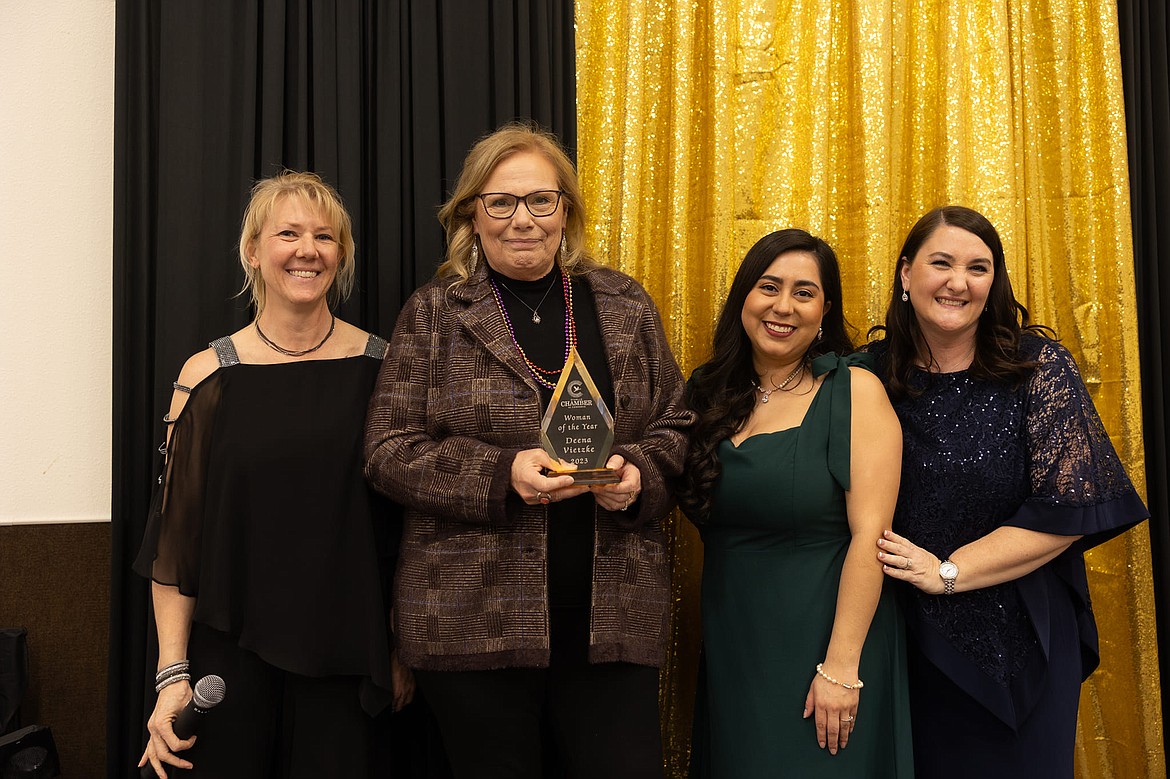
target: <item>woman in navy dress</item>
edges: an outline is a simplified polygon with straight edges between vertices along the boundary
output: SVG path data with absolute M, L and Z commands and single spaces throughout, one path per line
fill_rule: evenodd
M 911 703 L 916 773 L 923 777 L 1072 777 L 1079 686 L 1098 663 L 1097 639 L 1082 553 L 1149 516 L 1119 461 L 1069 351 L 1054 340 L 1048 329 L 1028 324 L 1028 311 L 1014 298 L 999 237 L 987 218 L 970 209 L 949 205 L 929 212 L 911 230 L 902 248 L 882 340 L 872 345 L 904 433 L 902 482 L 892 528 L 877 544 L 886 575 L 913 586 L 906 593 Z

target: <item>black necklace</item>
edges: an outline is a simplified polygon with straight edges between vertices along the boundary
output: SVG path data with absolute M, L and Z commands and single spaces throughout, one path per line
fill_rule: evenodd
M 539 325 L 542 321 L 538 311 L 539 307 L 544 303 L 558 279 L 555 275 L 541 299 L 535 307 L 529 306 L 523 299 L 500 280 L 496 280 L 496 284 L 501 287 L 532 312 L 532 323 Z
M 258 319 L 254 322 L 254 326 L 261 340 L 272 349 L 281 354 L 292 357 L 297 357 L 312 353 L 319 349 L 327 342 L 334 332 L 336 320 L 335 316 L 331 313 L 331 322 L 329 330 L 320 342 L 314 346 L 303 350 L 296 351 L 287 349 L 278 345 L 265 335 L 259 325 Z

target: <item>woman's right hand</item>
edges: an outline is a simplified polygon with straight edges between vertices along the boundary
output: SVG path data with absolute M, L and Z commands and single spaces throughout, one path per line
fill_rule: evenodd
M 582 494 L 588 490 L 588 486 L 574 486 L 572 475 L 544 475 L 545 469 L 572 469 L 574 465 L 555 460 L 539 447 L 518 452 L 511 465 L 511 487 L 528 505 L 535 505 L 561 501 Z
M 184 681 L 165 686 L 160 692 L 154 709 L 147 723 L 149 738 L 143 755 L 138 764 L 140 768 L 149 762 L 160 779 L 166 779 L 167 775 L 163 769 L 163 764 L 185 769 L 191 769 L 193 764 L 173 753 L 189 749 L 196 741 L 195 735 L 186 740 L 179 739 L 173 731 L 173 723 L 192 696 L 192 688 L 188 682 Z

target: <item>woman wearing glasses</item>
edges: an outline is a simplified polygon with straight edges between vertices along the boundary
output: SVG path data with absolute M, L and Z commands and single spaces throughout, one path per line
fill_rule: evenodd
M 456 777 L 661 777 L 662 762 L 658 714 L 658 668 L 665 656 L 670 584 L 661 521 L 674 502 L 669 482 L 680 473 L 692 416 L 682 404 L 683 379 L 667 345 L 654 302 L 632 278 L 597 264 L 583 245 L 585 218 L 575 169 L 555 138 L 526 125 L 507 125 L 476 143 L 465 161 L 453 194 L 438 214 L 447 234 L 447 255 L 434 280 L 414 294 L 400 316 L 370 406 L 366 435 L 366 473 L 372 485 L 406 506 L 406 523 L 395 586 L 394 621 L 400 659 L 412 669 L 439 722 Z M 552 471 L 562 465 L 540 448 L 541 420 L 566 361 L 574 348 L 612 414 L 614 447 L 606 465 L 616 471 L 617 483 L 589 487 Z

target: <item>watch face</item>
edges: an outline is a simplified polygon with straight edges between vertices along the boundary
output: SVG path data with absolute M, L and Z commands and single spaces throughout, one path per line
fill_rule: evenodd
M 940 577 L 944 579 L 953 579 L 957 577 L 958 573 L 957 565 L 948 561 L 941 564 L 939 570 Z

